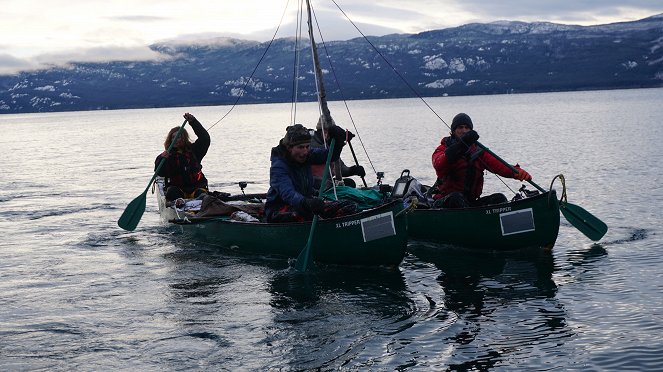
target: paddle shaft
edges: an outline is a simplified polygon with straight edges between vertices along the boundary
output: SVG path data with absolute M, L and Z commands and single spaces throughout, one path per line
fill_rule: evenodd
M 511 169 L 514 173 L 518 174 L 518 170 L 510 164 L 504 160 L 485 146 L 479 142 L 477 141 L 476 143 L 478 147 L 479 147 L 490 154 L 502 163 Z M 536 188 L 541 192 L 547 192 L 543 188 L 538 185 L 531 180 L 528 180 L 529 183 Z
M 354 150 L 352 145 L 350 141 L 347 142 L 347 143 L 350 149 L 354 160 L 356 165 L 359 166 L 359 164 Z M 364 176 L 360 176 L 363 182 L 365 188 L 366 186 L 367 188 L 367 184 Z
M 306 245 L 297 258 L 297 261 L 295 267 L 298 270 L 303 272 L 306 271 L 308 265 L 311 258 L 310 251 L 315 230 L 319 216 L 315 214 L 312 221 L 311 228 L 309 234 L 308 240 Z M 326 162 L 322 177 L 322 181 L 321 185 L 325 185 L 327 179 L 327 175 L 330 164 L 333 151 L 335 144 L 335 140 L 336 139 L 332 138 L 328 151 Z

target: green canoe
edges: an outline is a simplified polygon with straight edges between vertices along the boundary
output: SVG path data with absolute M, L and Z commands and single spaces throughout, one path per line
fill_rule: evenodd
M 404 210 L 402 201 L 396 200 L 372 209 L 366 210 L 352 215 L 318 221 L 311 247 L 311 255 L 315 262 L 326 264 L 377 266 L 398 266 L 405 255 L 407 244 L 407 220 L 406 213 L 398 213 Z M 180 227 L 192 240 L 220 245 L 237 251 L 296 258 L 306 245 L 311 227 L 311 222 L 273 223 L 238 221 L 225 216 L 197 217 L 192 213 L 176 210 L 172 207 L 167 206 L 161 181 L 157 180 L 157 197 L 162 221 Z
M 557 238 L 560 224 L 560 209 L 555 190 L 503 204 L 461 209 L 416 209 L 408 214 L 408 229 L 409 237 L 413 239 L 477 249 L 492 250 L 514 250 L 530 247 L 539 247 L 552 248 Z

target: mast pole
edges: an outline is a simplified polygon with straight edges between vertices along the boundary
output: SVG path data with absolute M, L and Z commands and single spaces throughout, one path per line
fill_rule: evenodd
M 318 98 L 323 117 L 327 123 L 331 123 L 331 115 L 328 108 L 321 67 L 320 66 L 316 43 L 314 38 L 311 11 L 310 0 L 306 0 L 308 17 L 308 29 L 313 59 L 315 70 L 316 82 L 318 90 Z
M 311 51 L 314 64 L 316 81 L 318 93 L 318 100 L 323 118 L 330 126 L 332 122 L 331 114 L 327 104 L 326 93 L 324 85 L 322 70 L 320 64 L 317 49 L 313 32 L 313 28 L 311 11 L 310 0 L 306 0 L 308 20 L 308 29 L 311 46 Z M 334 179 L 342 180 L 340 161 L 336 161 L 333 172 L 331 167 L 329 170 L 331 174 L 334 173 Z M 325 125 L 322 125 L 323 137 L 325 133 Z M 336 144 L 339 146 L 342 144 Z M 336 190 L 334 186 L 334 192 Z

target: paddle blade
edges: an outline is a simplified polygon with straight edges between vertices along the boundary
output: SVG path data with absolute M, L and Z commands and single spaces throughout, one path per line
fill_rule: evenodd
M 590 239 L 594 241 L 598 241 L 604 236 L 608 229 L 607 225 L 602 221 L 581 207 L 576 205 L 565 202 L 560 202 L 560 210 L 569 223 L 570 223 Z
M 306 244 L 308 245 L 301 251 L 296 260 L 295 267 L 296 270 L 301 272 L 305 272 L 307 269 L 310 259 L 310 244 Z
M 307 243 L 298 256 L 295 265 L 295 269 L 301 272 L 306 272 L 307 268 L 312 262 L 312 258 L 310 253 L 315 229 L 318 221 L 318 215 L 314 215 L 311 226 Z
M 121 216 L 118 221 L 118 226 L 125 230 L 129 231 L 133 231 L 137 226 L 145 210 L 146 204 L 146 195 L 147 194 L 143 193 L 132 201 L 126 208 Z

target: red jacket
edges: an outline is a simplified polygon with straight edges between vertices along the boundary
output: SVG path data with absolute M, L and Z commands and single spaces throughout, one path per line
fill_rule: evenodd
M 454 162 L 450 162 L 445 155 L 445 149 L 456 141 L 447 136 L 441 140 L 441 144 L 437 147 L 432 155 L 432 163 L 438 178 L 438 189 L 440 193 L 433 197 L 437 199 L 445 196 L 453 192 L 463 192 L 469 201 L 473 201 L 479 198 L 482 192 L 484 180 L 484 169 L 503 177 L 514 178 L 515 174 L 512 170 L 487 152 L 474 145 Z

